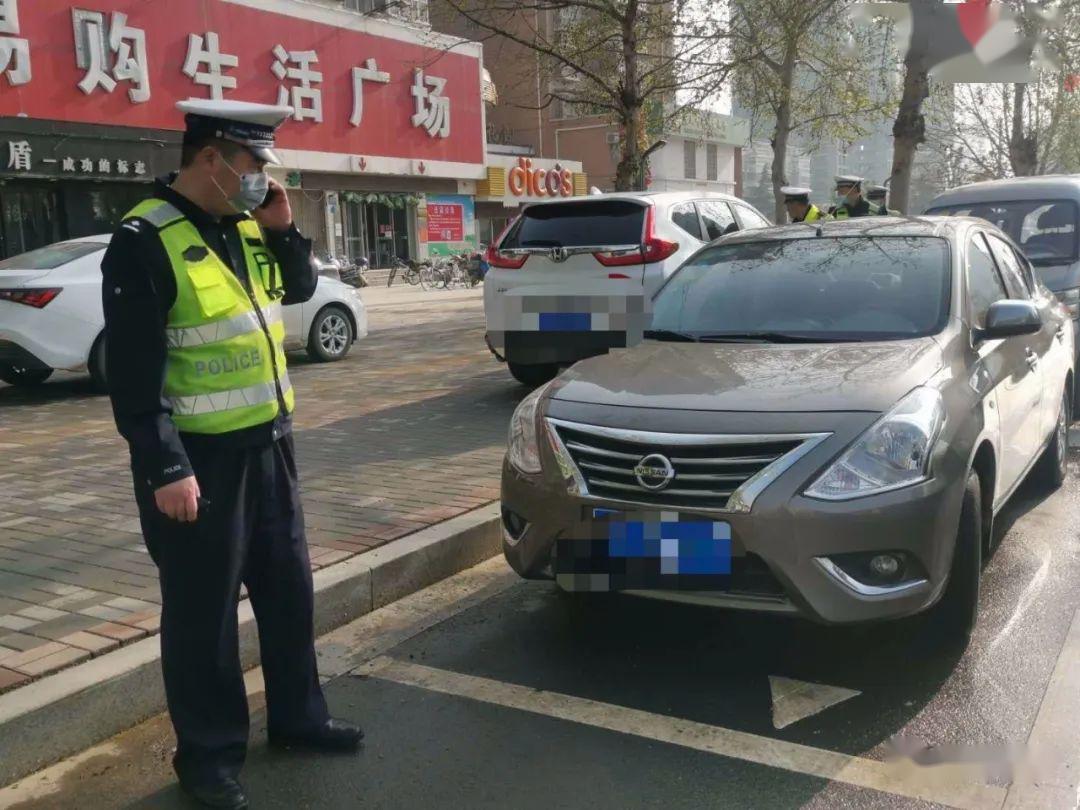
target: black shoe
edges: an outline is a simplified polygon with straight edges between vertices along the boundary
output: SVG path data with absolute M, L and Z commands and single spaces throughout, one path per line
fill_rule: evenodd
M 343 720 L 331 719 L 315 730 L 300 734 L 280 735 L 270 735 L 269 740 L 270 746 L 282 749 L 299 749 L 320 752 L 352 752 L 358 749 L 364 736 L 363 732 L 359 726 Z
M 193 799 L 205 807 L 216 808 L 220 810 L 245 810 L 249 807 L 247 798 L 241 786 L 237 780 L 231 777 L 222 777 L 212 781 L 188 782 L 181 780 L 180 785 L 182 790 Z

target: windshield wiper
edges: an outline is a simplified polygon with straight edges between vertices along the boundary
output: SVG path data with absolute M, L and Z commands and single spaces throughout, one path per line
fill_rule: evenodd
M 832 336 L 808 336 L 782 332 L 760 331 L 761 332 L 727 333 L 717 333 L 701 335 L 697 338 L 703 342 L 730 342 L 735 343 L 750 342 L 773 343 L 823 343 L 846 342 L 858 342 L 858 339 Z
M 661 329 L 662 330 L 644 330 L 644 337 L 648 339 L 653 339 L 662 341 L 679 342 L 698 342 L 699 338 L 689 333 L 677 331 Z

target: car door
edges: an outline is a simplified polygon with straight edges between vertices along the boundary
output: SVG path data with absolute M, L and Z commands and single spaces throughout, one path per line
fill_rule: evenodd
M 307 337 L 305 326 L 305 319 L 309 324 L 317 309 L 323 279 L 320 275 L 317 285 L 315 294 L 309 302 L 293 304 L 283 307 L 282 311 L 286 335 L 286 346 L 298 346 L 306 342 Z
M 1001 437 L 999 495 L 1011 491 L 1026 472 L 1041 436 L 1041 376 L 1038 363 L 1029 361 L 1026 336 L 981 342 L 976 348 L 990 385 L 996 393 Z M 967 247 L 967 301 L 969 322 L 974 329 L 984 326 L 987 311 L 994 302 L 1010 298 L 1009 293 L 983 233 L 975 233 L 970 237 Z
M 1039 310 L 1043 323 L 1041 332 L 1025 337 L 1028 353 L 1038 359 L 1043 393 L 1042 402 L 1042 430 L 1039 436 L 1045 439 L 1057 424 L 1060 396 L 1052 392 L 1063 391 L 1068 370 L 1070 349 L 1067 345 L 1066 323 L 1057 313 L 1053 303 L 1030 282 L 1019 259 L 1011 245 L 996 234 L 987 234 L 990 243 L 1012 297 L 1031 301 Z
M 726 234 L 739 230 L 739 226 L 728 204 L 722 200 L 703 199 L 695 202 L 701 218 L 702 226 L 705 236 L 705 241 L 710 242 Z

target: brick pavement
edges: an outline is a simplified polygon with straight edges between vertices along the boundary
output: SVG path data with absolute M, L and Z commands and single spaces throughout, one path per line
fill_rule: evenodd
M 342 363 L 325 365 L 310 362 L 302 355 L 290 358 L 290 375 L 297 389 L 296 440 L 313 570 L 322 568 L 497 499 L 499 469 L 509 416 L 523 392 L 484 347 L 481 291 L 421 292 L 409 287 L 365 290 L 372 330 Z M 93 395 L 87 380 L 68 375 L 33 391 L 0 387 L 0 652 L 0 693 L 158 631 L 159 598 L 156 570 L 143 545 L 132 494 L 126 446 L 115 432 L 107 398 Z

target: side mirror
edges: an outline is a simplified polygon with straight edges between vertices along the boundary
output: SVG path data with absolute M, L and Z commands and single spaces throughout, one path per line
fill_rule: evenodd
M 991 305 L 987 313 L 984 327 L 975 331 L 977 341 L 1000 339 L 1038 333 L 1042 327 L 1042 319 L 1036 306 L 1029 301 L 1019 300 L 1000 300 Z

